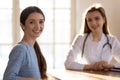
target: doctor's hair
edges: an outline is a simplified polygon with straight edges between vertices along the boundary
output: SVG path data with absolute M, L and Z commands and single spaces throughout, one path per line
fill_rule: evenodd
M 83 22 L 84 32 L 82 33 L 90 33 L 91 31 L 88 26 L 86 18 L 86 15 L 90 12 L 98 11 L 101 15 L 104 19 L 105 17 L 105 23 L 103 25 L 103 33 L 105 34 L 109 34 L 109 31 L 107 23 L 107 19 L 105 11 L 101 4 L 97 4 L 90 6 L 86 11 L 84 18 L 84 24 Z
M 43 55 L 37 42 L 37 40 L 34 45 L 35 52 L 37 57 L 39 69 L 41 78 L 43 79 L 47 79 L 47 73 L 46 75 L 47 67 L 46 61 Z M 25 23 L 29 15 L 36 12 L 42 14 L 45 21 L 45 17 L 41 9 L 35 6 L 30 6 L 26 8 L 21 12 L 20 19 L 20 23 L 23 25 L 25 25 Z

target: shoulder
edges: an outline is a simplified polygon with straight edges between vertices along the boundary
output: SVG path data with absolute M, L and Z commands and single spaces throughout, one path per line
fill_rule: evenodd
M 109 34 L 107 34 L 108 38 L 112 40 L 117 39 L 117 37 L 113 35 Z
M 107 35 L 109 39 L 109 41 L 113 43 L 114 42 L 119 42 L 118 38 L 116 36 L 112 35 Z
M 83 39 L 88 35 L 86 34 L 77 34 L 75 38 L 79 39 Z
M 84 40 L 87 34 L 77 34 L 74 39 L 72 44 L 76 44 L 83 43 Z
M 27 47 L 23 44 L 21 42 L 17 44 L 13 47 L 13 48 L 10 53 L 10 57 L 13 56 L 21 56 L 25 55 L 26 51 L 27 51 Z
M 13 51 L 22 51 L 27 50 L 27 49 L 26 45 L 21 42 L 20 42 L 14 46 L 12 50 Z

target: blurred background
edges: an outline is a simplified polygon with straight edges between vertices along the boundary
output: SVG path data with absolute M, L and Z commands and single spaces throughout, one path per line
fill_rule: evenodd
M 0 0 L 0 35 L 1 33 L 0 38 L 0 80 L 2 80 L 3 74 L 6 67 L 8 61 L 8 57 L 11 50 L 14 45 L 20 41 L 23 35 L 23 33 L 20 27 L 19 19 L 19 15 L 22 9 L 23 10 L 25 7 L 30 6 L 37 6 L 40 8 L 41 8 L 45 15 L 46 19 L 45 24 L 45 28 L 42 34 L 38 39 L 38 42 L 45 57 L 47 62 L 48 69 L 64 68 L 64 62 L 68 53 L 69 48 L 76 34 L 80 33 L 82 23 L 82 19 L 84 11 L 91 5 L 95 3 L 101 3 L 104 7 L 106 11 L 108 23 L 110 30 L 111 34 L 112 34 L 118 37 L 119 41 L 120 39 L 120 21 L 119 23 L 120 17 L 120 8 L 119 10 L 120 4 L 120 0 Z

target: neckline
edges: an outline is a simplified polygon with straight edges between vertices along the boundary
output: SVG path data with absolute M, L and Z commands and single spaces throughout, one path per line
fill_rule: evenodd
M 22 42 L 18 42 L 21 43 L 31 48 L 34 48 L 25 42 L 24 41 L 20 41 Z

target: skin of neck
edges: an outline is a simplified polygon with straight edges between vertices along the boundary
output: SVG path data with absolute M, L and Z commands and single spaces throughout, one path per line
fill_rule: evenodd
M 93 41 L 97 42 L 101 40 L 102 34 L 104 32 L 98 32 L 96 33 L 92 32 L 93 40 Z
M 33 47 L 36 40 L 37 39 L 31 39 L 26 36 L 23 36 L 22 41 L 26 43 L 32 47 Z

